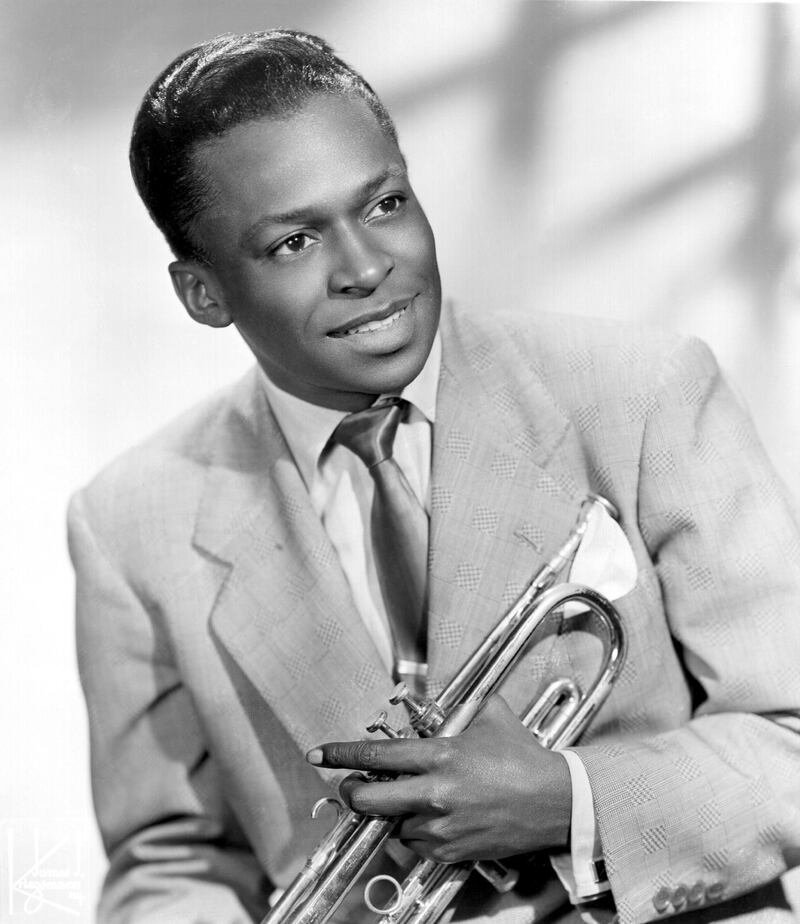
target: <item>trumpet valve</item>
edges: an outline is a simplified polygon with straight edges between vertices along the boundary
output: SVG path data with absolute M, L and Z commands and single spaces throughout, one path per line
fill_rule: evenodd
M 412 694 L 405 682 L 399 682 L 388 700 L 393 705 L 404 704 L 409 712 L 411 725 L 421 736 L 432 736 L 444 720 L 444 713 L 435 700 L 425 699 L 419 699 Z
M 405 682 L 399 682 L 395 687 L 388 701 L 393 705 L 405 704 L 411 716 L 420 715 L 424 712 L 425 703 L 421 700 L 417 699 L 410 691 Z
M 399 738 L 404 736 L 388 724 L 386 711 L 381 710 L 377 713 L 366 727 L 366 732 L 373 733 L 380 731 L 390 738 Z

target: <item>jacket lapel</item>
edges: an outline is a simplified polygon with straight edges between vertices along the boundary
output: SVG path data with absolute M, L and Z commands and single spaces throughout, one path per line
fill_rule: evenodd
M 429 692 L 436 696 L 527 584 L 540 565 L 561 545 L 574 523 L 587 485 L 576 483 L 570 474 L 580 453 L 568 420 L 554 403 L 530 358 L 517 352 L 516 340 L 508 332 L 486 336 L 477 325 L 459 319 L 459 331 L 446 315 L 433 456 L 429 602 Z M 530 678 L 512 677 L 502 690 L 510 701 L 529 695 Z
M 257 372 L 252 373 L 238 391 L 233 407 L 210 436 L 209 445 L 215 447 L 216 457 L 210 458 L 206 486 L 198 514 L 194 537 L 195 546 L 225 565 L 225 577 L 211 613 L 212 629 L 303 750 L 321 742 L 365 737 L 364 725 L 391 690 L 393 684 L 355 610 L 350 590 L 331 544 L 310 503 L 304 484 L 267 403 Z
M 393 683 L 359 618 L 336 554 L 309 502 L 307 492 L 254 372 L 242 382 L 232 406 L 208 434 L 208 476 L 196 523 L 194 544 L 221 565 L 222 583 L 211 614 L 212 629 L 303 750 L 321 742 L 365 737 L 364 726 L 377 707 L 384 708 Z M 485 336 L 479 327 L 462 320 L 457 329 L 447 311 L 443 318 L 443 353 L 433 445 L 431 533 L 429 571 L 429 692 L 436 696 L 570 530 L 588 485 L 572 476 L 580 451 L 568 420 L 554 402 L 529 357 L 516 356 L 514 336 Z M 503 693 L 512 701 L 523 680 L 511 678 Z M 389 709 L 390 722 L 404 724 L 402 711 Z

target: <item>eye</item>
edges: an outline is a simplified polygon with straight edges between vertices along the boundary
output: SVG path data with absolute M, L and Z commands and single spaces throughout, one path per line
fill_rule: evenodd
M 316 243 L 316 239 L 304 232 L 300 232 L 292 235 L 281 242 L 270 251 L 270 255 L 281 256 L 291 256 L 299 254 L 305 251 Z
M 392 194 L 381 199 L 370 211 L 366 217 L 367 221 L 377 218 L 388 216 L 396 213 L 401 209 L 407 198 L 400 194 Z

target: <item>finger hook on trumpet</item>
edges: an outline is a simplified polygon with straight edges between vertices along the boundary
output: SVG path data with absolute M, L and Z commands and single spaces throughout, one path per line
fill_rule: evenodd
M 336 812 L 337 817 L 341 817 L 347 810 L 340 800 L 334 797 L 323 797 L 315 803 L 311 811 L 311 819 L 317 819 L 323 807 L 328 806 L 333 806 Z

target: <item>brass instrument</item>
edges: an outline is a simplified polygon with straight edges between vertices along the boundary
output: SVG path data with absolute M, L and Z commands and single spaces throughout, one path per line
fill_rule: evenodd
M 386 713 L 380 713 L 366 729 L 371 732 L 381 730 L 391 737 L 426 737 L 458 735 L 467 728 L 490 695 L 494 693 L 522 655 L 537 628 L 555 611 L 569 603 L 594 612 L 603 626 L 607 641 L 599 671 L 589 690 L 581 691 L 573 680 L 565 678 L 554 681 L 520 718 L 545 748 L 566 747 L 580 736 L 608 695 L 621 670 L 625 653 L 625 642 L 618 613 L 606 598 L 590 587 L 567 583 L 556 584 L 559 575 L 574 555 L 586 531 L 591 514 L 598 504 L 617 519 L 617 512 L 607 500 L 591 494 L 583 502 L 576 525 L 555 555 L 541 568 L 515 602 L 436 700 L 416 700 L 401 683 L 389 700 L 394 704 L 404 701 L 410 713 L 411 727 L 398 732 L 386 726 Z M 323 799 L 314 808 L 314 817 L 322 804 L 332 802 L 338 805 L 338 821 L 308 859 L 305 866 L 272 908 L 261 924 L 323 924 L 332 916 L 373 857 L 379 852 L 401 819 L 367 816 L 348 810 L 331 799 Z M 420 859 L 402 883 L 384 875 L 372 878 L 365 888 L 365 903 L 386 924 L 432 924 L 440 919 L 469 875 L 477 870 L 503 892 L 515 887 L 516 875 L 498 862 L 472 861 L 449 864 Z M 396 896 L 390 904 L 380 908 L 373 900 L 373 892 L 378 883 L 388 883 Z

